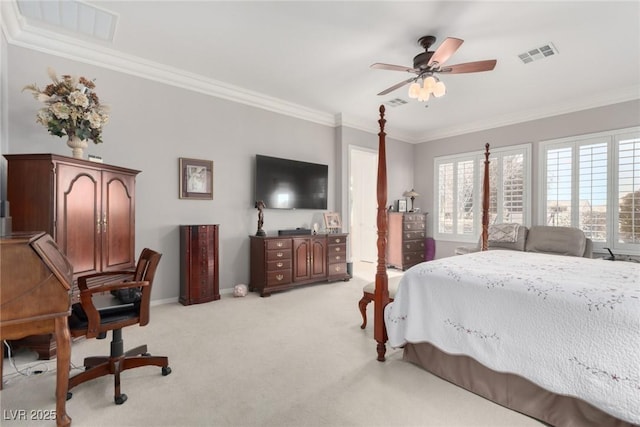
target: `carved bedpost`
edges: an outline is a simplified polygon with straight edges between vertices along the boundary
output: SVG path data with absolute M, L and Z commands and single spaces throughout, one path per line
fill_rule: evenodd
M 490 144 L 486 142 L 485 149 L 484 174 L 483 190 L 482 219 L 482 231 L 481 250 L 485 252 L 488 248 L 488 234 L 489 214 L 490 192 L 489 183 L 490 185 L 489 176 L 489 169 L 490 161 L 489 162 L 490 151 L 489 150 Z
M 387 184 L 385 136 L 384 128 L 386 121 L 384 118 L 385 108 L 382 104 L 379 109 L 380 114 L 380 118 L 378 122 L 380 127 L 379 138 L 378 161 L 377 188 L 377 200 L 378 204 L 377 213 L 377 247 L 378 251 L 374 298 L 374 337 L 377 342 L 377 361 L 385 361 L 387 335 L 384 320 L 384 309 L 389 302 L 388 281 L 386 270 L 387 223 L 387 213 L 386 209 L 387 197 Z

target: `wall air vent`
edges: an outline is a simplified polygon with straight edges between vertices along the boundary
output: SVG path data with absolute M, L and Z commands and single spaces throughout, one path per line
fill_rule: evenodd
M 17 4 L 21 14 L 29 24 L 73 34 L 109 42 L 113 41 L 118 16 L 111 12 L 77 0 L 17 0 Z
M 558 51 L 552 43 L 547 44 L 537 48 L 531 49 L 525 52 L 518 55 L 518 58 L 525 64 L 541 59 L 558 54 Z
M 396 99 L 392 99 L 385 102 L 385 105 L 392 107 L 397 107 L 408 103 L 409 102 L 405 100 L 400 98 L 394 98 Z

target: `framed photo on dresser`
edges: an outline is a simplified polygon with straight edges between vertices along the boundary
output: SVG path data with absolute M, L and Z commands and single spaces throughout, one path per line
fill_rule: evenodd
M 338 232 L 342 227 L 339 213 L 335 212 L 325 212 L 324 215 L 325 225 L 326 229 L 330 232 Z

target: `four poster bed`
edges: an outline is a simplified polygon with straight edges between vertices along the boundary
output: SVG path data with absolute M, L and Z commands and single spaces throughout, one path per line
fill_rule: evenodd
M 499 404 L 555 426 L 630 426 L 640 424 L 640 370 L 638 358 L 640 347 L 640 271 L 635 263 L 595 260 L 585 258 L 503 250 L 487 251 L 489 190 L 483 192 L 482 251 L 419 264 L 406 271 L 393 301 L 389 302 L 385 255 L 387 228 L 387 186 L 384 106 L 380 106 L 379 159 L 377 185 L 378 261 L 376 271 L 374 301 L 374 337 L 377 342 L 377 359 L 384 362 L 387 340 L 392 347 L 404 347 L 403 358 L 449 381 Z M 489 188 L 489 144 L 485 148 L 484 187 Z

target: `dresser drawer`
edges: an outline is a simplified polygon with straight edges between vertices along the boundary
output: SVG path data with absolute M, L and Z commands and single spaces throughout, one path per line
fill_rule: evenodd
M 330 277 L 333 276 L 343 276 L 347 273 L 347 268 L 346 263 L 343 263 L 339 264 L 330 264 L 328 270 L 328 274 Z
M 267 250 L 289 249 L 292 247 L 292 243 L 291 239 L 275 239 L 271 240 L 267 240 L 266 246 Z
M 403 242 L 403 248 L 405 253 L 412 252 L 424 252 L 425 244 L 424 240 L 417 240 L 415 241 L 407 241 Z
M 346 263 L 346 254 L 342 252 L 340 253 L 335 252 L 333 253 L 330 252 L 327 259 L 329 264 L 342 263 Z
M 425 260 L 425 256 L 424 252 L 415 252 L 411 253 L 405 253 L 403 256 L 403 261 L 405 265 L 413 265 L 424 261 Z
M 291 260 L 289 259 L 281 259 L 283 260 L 272 261 L 268 261 L 267 264 L 267 271 L 270 272 L 281 270 L 290 270 L 291 268 Z
M 426 237 L 426 232 L 424 231 L 407 231 L 403 232 L 404 241 L 417 240 L 424 240 Z
M 425 230 L 425 223 L 424 221 L 420 221 L 418 222 L 405 222 L 403 225 L 403 229 L 406 231 L 416 231 Z
M 271 250 L 267 251 L 266 256 L 267 254 L 267 262 L 280 260 L 291 259 L 291 249 L 284 249 L 282 250 Z
M 281 271 L 267 272 L 267 277 L 266 286 L 275 286 L 280 285 L 287 284 L 291 283 L 291 271 L 285 271 Z
M 346 244 L 346 237 L 344 236 L 329 236 L 327 239 L 328 245 L 345 244 Z

